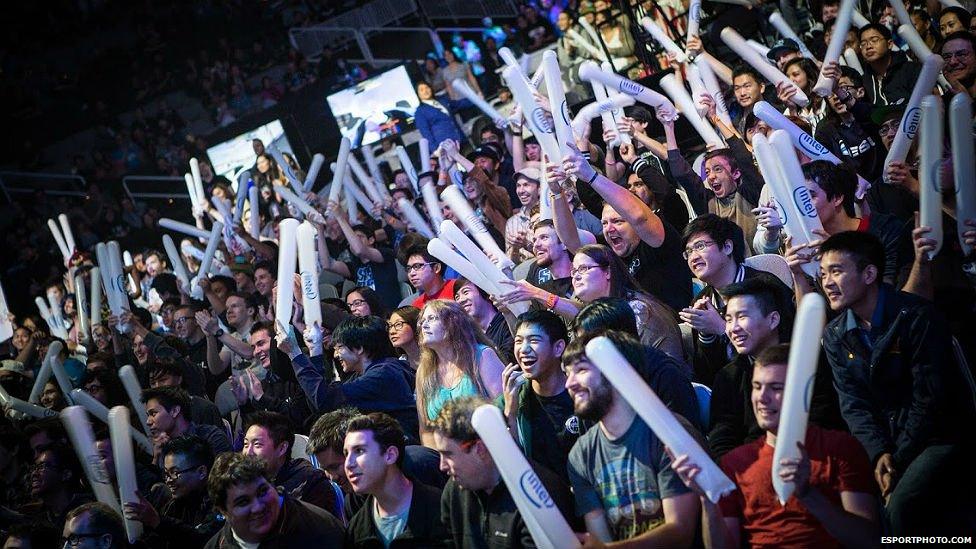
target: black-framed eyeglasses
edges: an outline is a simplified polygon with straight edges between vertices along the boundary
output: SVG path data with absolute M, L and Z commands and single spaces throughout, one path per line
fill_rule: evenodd
M 596 268 L 605 268 L 597 263 L 593 265 L 581 265 L 577 267 L 571 269 L 570 274 L 572 278 L 578 275 L 582 275 L 586 273 L 590 270 Z
M 696 252 L 701 253 L 710 245 L 717 244 L 713 241 L 701 240 L 696 242 L 689 247 L 686 247 L 682 255 L 685 260 L 686 260 L 690 257 L 692 253 Z
M 388 322 L 387 325 L 388 330 L 393 329 L 397 330 L 398 331 L 402 329 L 404 329 L 402 328 L 408 324 L 406 322 L 401 320 L 401 321 L 392 322 L 392 323 Z
M 432 264 L 433 263 L 427 262 L 422 263 L 418 263 L 405 266 L 408 273 L 422 270 L 423 268 Z
M 347 303 L 348 307 L 359 307 L 367 303 L 365 299 L 356 299 Z
M 176 325 L 180 325 L 184 324 L 189 321 L 194 320 L 194 317 L 190 316 L 184 316 L 182 317 L 177 317 L 173 319 L 174 324 Z
M 182 474 L 196 469 L 200 466 L 193 466 L 182 470 L 173 471 L 169 470 L 164 470 L 163 473 L 164 480 L 168 481 L 178 479 Z
M 83 539 L 90 538 L 98 538 L 105 534 L 91 533 L 74 533 L 62 538 L 62 547 L 66 547 L 75 548 L 79 547 Z

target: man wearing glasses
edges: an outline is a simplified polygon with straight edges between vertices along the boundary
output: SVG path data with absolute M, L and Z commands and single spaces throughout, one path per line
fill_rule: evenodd
M 920 72 L 920 65 L 913 61 L 909 61 L 904 53 L 893 50 L 892 34 L 888 28 L 878 23 L 871 23 L 859 29 L 860 52 L 865 62 L 863 80 L 867 101 L 877 106 L 891 104 L 900 99 L 907 99 L 911 94 Z
M 124 504 L 124 514 L 126 518 L 143 523 L 146 542 L 152 547 L 161 549 L 199 547 L 220 530 L 224 521 L 222 516 L 216 512 L 207 492 L 207 479 L 215 457 L 208 443 L 200 437 L 190 435 L 176 438 L 163 445 L 163 471 L 165 483 L 172 497 L 158 511 L 140 494 L 140 502 Z
M 79 549 L 97 548 L 102 549 L 121 549 L 129 546 L 126 535 L 123 521 L 119 514 L 103 503 L 94 502 L 85 504 L 72 509 L 68 514 L 63 528 L 62 539 L 64 548 Z
M 409 282 L 420 294 L 409 304 L 420 309 L 429 301 L 437 299 L 454 300 L 454 280 L 444 280 L 445 265 L 427 252 L 425 245 L 417 245 L 407 249 L 404 255 L 406 259 L 405 265 Z
M 945 63 L 943 73 L 952 86 L 952 93 L 966 93 L 971 97 L 976 97 L 976 37 L 968 31 L 960 31 L 949 34 L 942 45 L 941 54 Z

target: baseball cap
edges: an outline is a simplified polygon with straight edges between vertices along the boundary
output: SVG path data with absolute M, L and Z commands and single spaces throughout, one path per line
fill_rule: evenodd
M 766 57 L 775 62 L 781 54 L 789 52 L 799 52 L 800 48 L 796 41 L 786 38 L 784 38 L 777 41 L 770 50 L 766 53 Z
M 531 166 L 527 166 L 515 173 L 515 180 L 522 179 L 528 180 L 538 185 L 541 180 L 541 170 L 537 167 Z
M 896 118 L 900 119 L 904 113 L 905 109 L 905 99 L 899 99 L 898 101 L 887 105 L 876 108 L 871 112 L 871 120 L 876 124 L 880 126 L 887 121 Z
M 9 372 L 25 376 L 25 368 L 23 363 L 19 361 L 8 359 L 0 361 L 0 372 Z

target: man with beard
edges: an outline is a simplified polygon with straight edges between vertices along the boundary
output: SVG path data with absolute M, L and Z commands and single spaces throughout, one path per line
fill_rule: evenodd
M 941 48 L 941 54 L 945 62 L 943 73 L 952 86 L 952 93 L 966 93 L 972 98 L 976 98 L 976 37 L 968 31 L 957 31 L 946 36 Z
M 670 467 L 671 461 L 661 442 L 627 402 L 585 355 L 585 344 L 599 334 L 608 337 L 631 365 L 639 365 L 643 359 L 641 344 L 631 336 L 618 332 L 610 331 L 576 338 L 564 352 L 562 362 L 567 377 L 566 386 L 573 399 L 575 415 L 582 420 L 599 422 L 580 437 L 569 455 L 569 477 L 572 482 L 577 512 L 583 516 L 589 534 L 601 543 L 628 540 L 648 546 L 685 547 L 692 543 L 699 520 L 699 505 L 697 499 Z
M 433 432 L 434 446 L 440 455 L 440 469 L 450 476 L 441 496 L 441 517 L 447 528 L 454 547 L 490 548 L 534 548 L 536 545 L 487 447 L 471 424 L 471 417 L 475 410 L 486 402 L 476 397 L 462 397 L 448 401 L 430 426 Z M 571 517 L 572 503 L 568 488 L 551 472 L 541 466 L 533 465 L 535 472 L 553 500 L 565 517 Z
M 646 204 L 625 188 L 599 174 L 579 153 L 575 151 L 563 161 L 564 172 L 556 175 L 557 178 L 575 174 L 581 184 L 588 185 L 605 200 L 602 209 L 602 223 L 603 235 L 613 252 L 622 259 L 628 270 L 642 289 L 661 300 L 675 310 L 685 306 L 691 299 L 691 275 L 681 258 L 680 249 L 680 236 L 675 229 L 658 217 Z M 565 243 L 570 238 L 577 240 L 574 235 L 563 234 L 566 229 L 576 231 L 575 227 L 559 227 L 560 237 Z
M 289 495 L 279 495 L 267 478 L 265 463 L 260 458 L 233 453 L 226 453 L 217 458 L 208 480 L 208 492 L 217 509 L 226 517 L 226 524 L 206 545 L 206 549 L 232 549 L 256 547 L 343 547 L 343 526 L 331 513 L 295 499 Z
M 261 410 L 277 412 L 286 416 L 296 425 L 301 425 L 309 417 L 310 406 L 284 356 L 276 351 L 274 345 L 274 331 L 270 321 L 254 323 L 250 329 L 250 342 L 254 357 L 250 367 L 245 369 L 239 374 L 232 374 L 229 387 L 236 399 L 241 413 L 246 414 Z
M 259 411 L 249 415 L 246 420 L 244 440 L 242 454 L 260 457 L 265 461 L 267 477 L 280 492 L 334 513 L 339 510 L 335 495 L 326 476 L 321 470 L 314 468 L 309 460 L 302 458 L 292 458 L 291 453 L 295 430 L 288 418 L 275 412 Z
M 568 484 L 566 465 L 569 452 L 579 435 L 579 426 L 573 417 L 573 403 L 565 387 L 566 378 L 561 368 L 560 359 L 569 339 L 565 323 L 551 311 L 532 310 L 518 317 L 514 345 L 517 364 L 509 364 L 503 372 L 503 392 L 495 401 L 503 409 L 509 428 L 527 458 L 534 460 L 560 476 Z
M 206 489 L 208 475 L 213 465 L 214 455 L 208 443 L 200 437 L 190 435 L 178 437 L 165 443 L 162 448 L 163 460 L 163 472 L 166 485 L 172 497 L 157 511 L 140 493 L 138 502 L 124 504 L 124 517 L 130 520 L 137 520 L 143 524 L 146 543 L 154 549 L 183 549 L 202 546 L 222 527 L 223 519 L 215 510 Z

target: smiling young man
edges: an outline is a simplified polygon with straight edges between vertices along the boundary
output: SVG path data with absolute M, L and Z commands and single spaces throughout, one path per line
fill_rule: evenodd
M 752 108 L 758 101 L 762 100 L 765 89 L 765 81 L 759 73 L 749 65 L 743 63 L 734 68 L 732 75 L 732 85 L 735 96 L 736 104 L 733 108 L 733 116 L 732 120 L 735 127 L 739 129 L 741 134 L 745 134 L 743 125 L 748 115 L 752 113 Z
M 408 280 L 412 287 L 421 294 L 409 304 L 421 309 L 427 301 L 438 299 L 454 300 L 454 280 L 444 280 L 445 265 L 427 252 L 425 243 L 410 247 L 401 254 L 405 261 L 405 269 L 407 273 Z
M 821 285 L 835 317 L 824 329 L 823 346 L 832 369 L 843 418 L 867 452 L 882 496 L 886 498 L 886 510 L 894 535 L 962 531 L 966 513 L 972 513 L 973 504 L 967 495 L 972 478 L 953 475 L 971 462 L 972 444 L 965 427 L 972 424 L 974 416 L 969 386 L 961 377 L 948 327 L 929 302 L 917 296 L 898 291 L 880 280 L 885 267 L 885 249 L 874 235 L 848 230 L 831 236 L 820 245 Z
M 537 209 L 540 201 L 540 179 L 541 175 L 539 169 L 532 167 L 526 167 L 516 173 L 516 183 L 515 190 L 520 206 L 514 215 L 508 218 L 504 228 L 505 246 L 506 255 L 517 264 L 531 256 L 532 252 L 531 232 L 532 226 L 531 222 L 533 209 Z
M 514 360 L 513 349 L 513 334 L 503 314 L 495 307 L 487 293 L 480 289 L 472 282 L 460 276 L 455 282 L 455 300 L 464 310 L 482 329 L 497 349 L 499 358 L 504 363 L 509 363 Z
M 196 435 L 206 440 L 215 454 L 232 451 L 232 447 L 225 431 L 211 425 L 197 424 L 191 422 L 189 418 L 189 395 L 181 389 L 174 387 L 158 387 L 143 390 L 141 398 L 147 412 L 147 424 L 149 428 L 154 448 L 154 461 L 158 466 L 162 461 L 161 447 L 168 441 L 184 435 Z
M 559 237 L 552 220 L 545 219 L 537 221 L 533 227 L 533 240 L 532 249 L 535 260 L 530 267 L 526 280 L 533 285 L 563 298 L 568 298 L 572 296 L 572 279 L 570 274 L 572 267 L 572 255 Z
M 249 549 L 262 547 L 343 547 L 343 525 L 329 512 L 295 499 L 288 495 L 279 495 L 268 480 L 264 461 L 257 457 L 226 452 L 217 458 L 208 480 L 208 492 L 217 509 L 226 517 L 226 524 L 206 545 L 206 549 Z
M 401 547 L 442 547 L 448 545 L 449 537 L 439 513 L 441 491 L 411 479 L 404 474 L 405 436 L 398 423 L 390 416 L 380 413 L 356 416 L 349 421 L 343 447 L 345 475 L 356 494 L 367 497 L 364 503 L 351 519 L 346 535 L 346 541 L 349 546 L 358 548 Z
M 325 474 L 321 470 L 314 468 L 309 460 L 302 458 L 292 458 L 291 453 L 295 430 L 288 418 L 275 412 L 260 411 L 250 414 L 246 419 L 245 432 L 242 451 L 243 455 L 254 455 L 264 460 L 267 466 L 267 477 L 277 489 L 283 493 L 331 512 L 337 512 L 338 506 L 335 495 Z
M 484 401 L 476 397 L 462 397 L 448 401 L 431 424 L 435 448 L 440 455 L 440 469 L 450 476 L 441 497 L 441 515 L 454 547 L 499 548 L 534 548 L 536 545 L 488 449 L 471 424 L 472 414 Z M 552 499 L 565 517 L 571 516 L 572 502 L 568 487 L 551 472 L 534 464 L 533 468 Z
M 503 392 L 495 401 L 503 410 L 510 429 L 526 457 L 541 464 L 561 477 L 568 483 L 566 467 L 569 452 L 579 435 L 579 425 L 573 419 L 573 404 L 565 385 L 566 378 L 561 368 L 561 357 L 569 339 L 565 323 L 553 312 L 542 310 L 530 310 L 517 318 L 514 350 L 517 364 L 510 364 L 503 372 Z
M 603 544 L 616 541 L 627 547 L 687 547 L 692 543 L 698 523 L 698 500 L 672 470 L 663 444 L 586 355 L 585 344 L 599 334 L 608 337 L 631 365 L 639 365 L 643 360 L 641 345 L 631 336 L 611 330 L 575 339 L 563 353 L 562 364 L 567 376 L 566 386 L 573 399 L 575 416 L 598 423 L 581 436 L 571 450 L 568 467 L 578 514 L 583 516 L 588 534 Z
M 701 469 L 685 455 L 676 456 L 672 466 L 685 483 L 698 495 L 702 505 L 703 540 L 706 548 L 797 546 L 822 547 L 866 547 L 876 544 L 879 531 L 875 497 L 870 468 L 863 450 L 853 437 L 844 432 L 821 429 L 815 425 L 808 425 L 804 442 L 798 444 L 801 458 L 784 460 L 775 466 L 775 474 L 784 481 L 794 483 L 795 491 L 784 505 L 779 502 L 772 483 L 773 463 L 785 387 L 789 346 L 782 344 L 769 347 L 759 354 L 750 370 L 750 411 L 763 436 L 732 450 L 721 459 L 721 468 L 736 485 L 736 490 L 722 498 L 717 506 L 707 498 L 694 479 Z
M 945 62 L 943 73 L 952 86 L 954 93 L 966 93 L 972 98 L 976 97 L 976 37 L 970 32 L 964 30 L 953 32 L 946 36 L 940 52 Z

